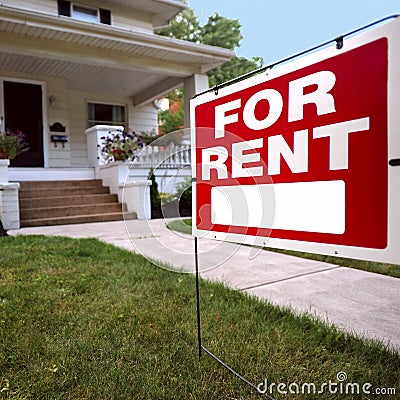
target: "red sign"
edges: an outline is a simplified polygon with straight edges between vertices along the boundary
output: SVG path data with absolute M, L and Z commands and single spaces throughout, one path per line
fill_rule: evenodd
M 364 44 L 357 44 L 326 58 L 310 55 L 311 62 L 296 62 L 293 68 L 287 65 L 280 71 L 259 75 L 220 90 L 218 94 L 212 92 L 192 100 L 193 139 L 196 181 L 194 195 L 194 234 L 199 235 L 205 232 L 227 234 L 227 239 L 237 241 L 247 237 L 268 238 L 275 247 L 300 248 L 299 243 L 334 245 L 321 251 L 330 253 L 345 246 L 354 248 L 383 249 L 388 248 L 388 203 L 388 96 L 389 54 L 387 37 L 379 37 Z M 293 247 L 286 243 L 297 243 Z

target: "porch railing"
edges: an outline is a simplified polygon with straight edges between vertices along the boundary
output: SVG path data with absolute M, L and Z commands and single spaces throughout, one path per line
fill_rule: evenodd
M 191 147 L 187 144 L 175 145 L 172 143 L 167 147 L 162 147 L 149 145 L 143 148 L 137 155 L 132 166 L 134 168 L 149 168 L 172 169 L 177 169 L 190 166 L 191 164 Z

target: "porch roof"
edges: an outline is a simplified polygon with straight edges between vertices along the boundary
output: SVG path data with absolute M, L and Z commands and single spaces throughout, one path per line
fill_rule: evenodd
M 121 29 L 116 27 L 99 24 L 94 24 L 46 14 L 17 9 L 7 6 L 0 6 L 0 69 L 45 76 L 59 77 L 67 79 L 69 88 L 83 90 L 110 93 L 132 96 L 136 105 L 142 104 L 181 85 L 184 79 L 196 73 L 202 74 L 231 59 L 234 55 L 234 51 L 179 40 L 161 36 L 148 32 Z
M 143 11 L 152 15 L 153 21 L 154 26 L 158 26 L 165 25 L 181 11 L 188 6 L 181 0 L 109 0 L 108 3 L 117 5 L 123 7 L 132 8 Z

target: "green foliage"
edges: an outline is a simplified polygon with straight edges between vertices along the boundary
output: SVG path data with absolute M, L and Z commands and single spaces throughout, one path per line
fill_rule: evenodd
M 187 8 L 172 21 L 169 27 L 161 29 L 157 33 L 161 35 L 179 39 L 187 40 L 198 43 L 225 48 L 233 50 L 240 47 L 240 42 L 243 38 L 241 31 L 241 25 L 239 19 L 230 19 L 220 15 L 216 12 L 209 16 L 207 23 L 202 27 L 192 9 Z M 251 59 L 236 56 L 228 62 L 207 73 L 211 87 L 230 80 L 249 72 L 260 68 L 263 64 L 262 58 L 258 57 L 254 57 Z M 179 108 L 160 112 L 159 114 L 160 130 L 166 133 L 175 131 L 183 128 L 184 115 L 183 100 L 183 90 L 181 89 L 167 96 L 172 103 L 179 103 Z
M 160 111 L 158 115 L 160 132 L 163 134 L 173 133 L 184 128 L 184 96 L 183 89 L 181 88 L 173 91 L 165 96 L 169 101 L 170 106 L 168 110 Z M 175 145 L 180 143 L 180 138 L 171 136 Z
M 159 217 L 161 213 L 161 199 L 160 194 L 158 189 L 158 185 L 154 174 L 154 170 L 152 167 L 150 170 L 148 179 L 151 181 L 150 192 L 151 213 L 153 218 Z
M 167 224 L 167 228 L 171 230 L 191 235 L 192 231 L 192 219 L 190 218 L 188 219 L 177 219 L 172 221 Z
M 263 66 L 263 60 L 259 57 L 254 57 L 251 59 L 244 57 L 234 57 L 233 59 L 226 63 L 214 69 L 208 73 L 210 87 L 214 86 L 233 79 L 237 77 L 245 74 L 259 68 Z
M 130 159 L 134 159 L 136 152 L 138 148 L 143 146 L 143 143 L 140 137 L 134 132 L 123 132 L 120 131 L 116 132 L 109 132 L 107 136 L 101 136 L 102 144 L 97 145 L 100 149 L 101 154 L 106 162 L 119 161 L 125 161 Z
M 240 21 L 236 19 L 231 19 L 221 16 L 215 11 L 208 19 L 207 23 L 201 28 L 201 32 L 199 40 L 201 43 L 233 50 L 238 47 L 243 37 L 240 30 L 241 26 Z
M 139 135 L 144 145 L 163 146 L 167 146 L 171 143 L 177 145 L 181 144 L 182 140 L 182 136 L 180 132 L 172 132 L 168 134 L 157 134 L 155 130 L 148 132 L 143 131 Z
M 21 236 L 1 238 L 0 257 L 0 399 L 72 400 L 116 399 L 120 400 L 177 399 L 261 399 L 258 394 L 205 354 L 199 363 L 197 349 L 195 278 L 192 274 L 181 274 L 157 268 L 140 255 L 120 249 L 95 239 L 71 239 L 58 237 Z M 200 290 L 202 309 L 203 344 L 256 385 L 268 378 L 268 382 L 335 382 L 339 370 L 348 373 L 348 382 L 371 382 L 374 387 L 400 387 L 400 356 L 375 343 L 363 341 L 306 315 L 298 316 L 286 309 L 276 307 L 240 292 L 200 279 Z M 331 400 L 342 398 L 365 398 L 360 395 L 339 397 L 326 392 L 322 395 L 304 396 L 289 393 L 278 399 L 320 398 Z M 397 395 L 385 395 L 384 399 L 395 400 Z
M 4 132 L 0 132 L 0 159 L 7 159 L 12 160 L 20 154 L 29 150 L 29 148 L 24 134 L 20 131 L 13 132 L 12 130 L 8 129 Z
M 281 249 L 266 248 L 266 250 L 272 251 L 276 252 L 314 260 L 356 269 L 372 272 L 395 277 L 400 279 L 400 265 L 380 263 L 378 262 L 361 260 L 346 258 L 317 254 L 307 253 Z
M 193 42 L 199 42 L 202 32 L 200 23 L 197 17 L 194 12 L 190 7 L 181 12 L 178 16 L 172 20 L 169 26 L 158 30 L 157 33 L 163 36 L 165 36 Z
M 157 140 L 159 136 L 154 128 L 153 130 L 149 131 L 141 131 L 139 135 L 144 145 L 146 145 L 146 146 Z
M 179 130 L 183 129 L 184 119 L 184 108 L 182 104 L 176 112 L 168 110 L 164 110 L 159 112 L 159 116 L 160 130 L 165 134 L 171 133 Z
M 175 186 L 176 192 L 175 196 L 178 201 L 181 208 L 190 209 L 191 209 L 192 201 L 192 178 L 190 177 L 186 177 L 182 182 L 178 182 Z

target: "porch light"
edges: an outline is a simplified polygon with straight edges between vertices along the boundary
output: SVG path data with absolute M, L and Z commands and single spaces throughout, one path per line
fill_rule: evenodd
M 52 94 L 49 98 L 49 102 L 51 106 L 52 107 L 54 108 L 56 104 L 56 97 L 53 95 Z

